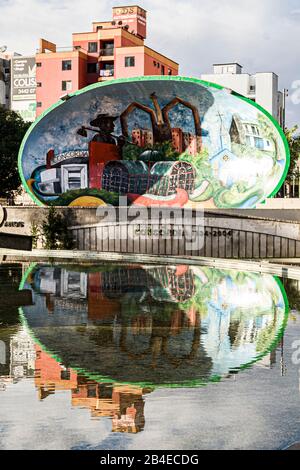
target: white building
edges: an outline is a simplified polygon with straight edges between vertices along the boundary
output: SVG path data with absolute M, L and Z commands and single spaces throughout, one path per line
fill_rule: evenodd
M 23 56 L 20 54 L 6 51 L 6 46 L 0 47 L 0 106 L 2 106 L 6 109 L 11 109 L 18 113 L 26 121 L 34 121 L 36 113 L 36 69 L 35 56 Z
M 10 109 L 10 101 L 11 71 L 11 60 L 12 54 L 6 51 L 6 46 L 0 48 L 0 105 L 6 109 Z
M 213 74 L 205 74 L 201 75 L 201 79 L 207 81 L 215 83 L 230 89 L 256 102 L 264 108 L 278 121 L 282 127 L 284 123 L 284 104 L 283 93 L 278 88 L 278 76 L 272 72 L 262 72 L 251 75 L 247 73 L 243 73 L 243 67 L 237 63 L 229 63 L 225 64 L 215 64 L 213 67 Z
M 34 122 L 36 113 L 36 65 L 35 56 L 14 56 L 11 60 L 11 109 L 18 113 L 26 121 Z

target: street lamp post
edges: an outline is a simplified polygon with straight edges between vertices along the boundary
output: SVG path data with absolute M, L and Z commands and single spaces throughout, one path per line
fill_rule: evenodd
M 289 90 L 285 88 L 283 90 L 283 107 L 282 122 L 282 126 L 283 130 L 285 130 L 286 120 L 286 99 L 289 95 Z

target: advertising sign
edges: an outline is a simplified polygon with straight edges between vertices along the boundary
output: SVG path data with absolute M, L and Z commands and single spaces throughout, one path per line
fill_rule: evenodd
M 36 116 L 36 101 L 34 100 L 29 100 L 25 99 L 27 100 L 17 100 L 12 102 L 12 109 L 16 112 L 21 115 L 22 119 L 25 121 L 32 122 L 35 120 Z
M 12 100 L 35 100 L 36 94 L 36 65 L 34 57 L 24 57 L 20 57 L 12 58 Z
M 278 192 L 286 176 L 289 165 L 289 148 L 283 132 L 276 121 L 260 106 L 248 99 L 213 84 L 190 78 L 157 76 L 115 80 L 90 86 L 70 95 L 70 99 L 58 102 L 51 108 L 31 127 L 22 144 L 19 157 L 19 166 L 23 184 L 38 205 L 89 205 L 118 204 L 119 196 L 127 196 L 128 205 L 145 206 L 173 206 L 191 208 L 252 208 Z

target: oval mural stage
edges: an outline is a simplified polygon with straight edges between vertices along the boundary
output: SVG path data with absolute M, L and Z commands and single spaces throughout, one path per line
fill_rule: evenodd
M 69 95 L 45 112 L 30 128 L 23 141 L 19 156 L 19 168 L 23 184 L 38 205 L 69 205 L 94 206 L 108 204 L 119 205 L 119 196 L 127 197 L 127 205 L 148 206 L 156 205 L 195 208 L 251 208 L 277 193 L 285 179 L 289 165 L 289 151 L 287 142 L 277 122 L 264 110 L 252 101 L 219 86 L 192 78 L 159 76 L 117 80 L 93 85 Z
M 33 304 L 22 308 L 22 319 L 36 343 L 59 362 L 79 372 L 93 380 L 152 386 L 188 386 L 203 385 L 212 381 L 219 381 L 230 373 L 235 373 L 259 361 L 275 349 L 283 334 L 289 310 L 285 292 L 280 280 L 268 274 L 250 273 L 205 267 L 171 266 L 76 266 L 62 266 L 37 265 L 31 267 L 25 275 L 21 287 L 32 291 Z

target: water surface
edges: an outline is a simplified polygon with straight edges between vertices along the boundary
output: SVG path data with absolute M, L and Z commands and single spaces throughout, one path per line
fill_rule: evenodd
M 0 271 L 2 305 L 0 311 L 0 449 L 233 449 L 278 449 L 300 439 L 300 405 L 299 368 L 295 354 L 300 331 L 298 308 L 298 285 L 292 281 L 282 282 L 275 276 L 204 267 L 115 265 L 87 266 L 37 264 L 26 269 L 2 265 Z

